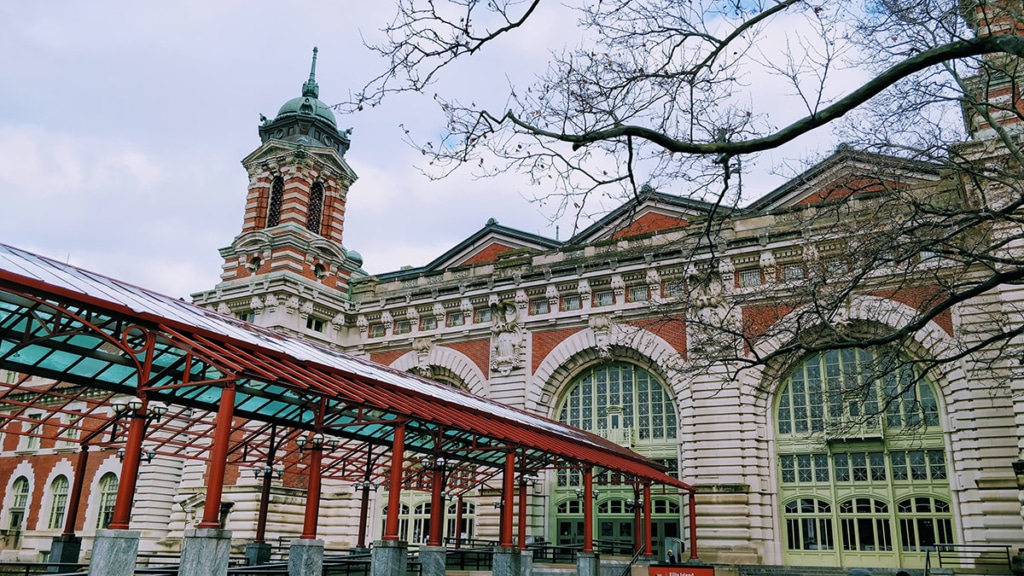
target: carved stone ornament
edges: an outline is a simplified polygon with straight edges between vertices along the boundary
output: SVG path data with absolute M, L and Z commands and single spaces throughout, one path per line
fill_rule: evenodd
M 550 285 L 546 287 L 545 296 L 548 302 L 550 312 L 556 312 L 559 310 L 560 296 L 556 286 Z
M 358 329 L 361 333 L 365 333 L 368 331 L 369 323 L 367 319 L 364 315 L 358 315 L 356 321 L 356 325 Z
M 439 303 L 435 303 L 432 308 L 432 312 L 439 324 L 444 321 L 445 313 L 444 306 Z
M 277 307 L 279 303 L 276 297 L 272 294 L 268 294 L 265 298 L 265 306 L 268 311 L 273 311 Z
M 392 314 L 388 311 L 384 311 L 381 316 L 381 320 L 386 330 L 390 330 L 393 324 L 393 318 Z
M 289 297 L 285 303 L 286 310 L 289 314 L 293 314 L 297 312 L 300 306 L 299 297 L 292 295 L 294 296 Z
M 336 331 L 340 331 L 344 327 L 345 323 L 345 315 L 339 312 L 339 313 L 335 315 L 331 321 L 332 325 Z
M 471 317 L 473 312 L 473 308 L 472 304 L 468 298 L 463 298 L 460 303 L 460 310 L 463 314 Z
M 418 310 L 414 307 L 411 306 L 407 308 L 406 314 L 406 318 L 414 322 L 419 320 L 420 316 Z
M 759 265 L 767 282 L 774 282 L 776 279 L 776 261 L 774 256 L 771 251 L 766 251 L 761 254 L 759 261 Z
M 417 360 L 417 364 L 410 369 L 410 371 L 421 376 L 429 378 L 432 377 L 432 369 L 429 364 L 428 359 L 430 352 L 433 347 L 433 341 L 429 338 L 417 338 L 413 340 L 412 346 L 413 350 L 416 354 Z
M 491 344 L 491 369 L 504 376 L 509 374 L 513 370 L 524 366 L 525 332 L 519 323 L 519 314 L 515 302 L 500 301 L 491 304 L 492 339 Z
M 516 291 L 515 296 L 515 302 L 517 307 L 521 310 L 526 310 L 529 303 L 529 299 L 525 290 L 520 289 Z
M 250 301 L 250 306 L 253 311 L 259 313 L 264 307 L 264 303 L 259 296 L 253 296 Z
M 313 309 L 314 309 L 312 301 L 303 301 L 300 307 L 300 311 L 303 316 L 307 316 L 313 313 Z
M 594 333 L 599 356 L 603 359 L 608 359 L 611 355 L 611 342 L 612 324 L 610 318 L 605 315 L 599 315 L 593 316 L 589 319 L 589 327 Z
M 221 314 L 227 315 L 231 315 L 231 311 L 227 304 L 223 302 L 217 306 L 217 312 Z

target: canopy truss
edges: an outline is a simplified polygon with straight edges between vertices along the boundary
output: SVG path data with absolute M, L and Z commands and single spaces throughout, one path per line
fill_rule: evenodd
M 528 472 L 562 465 L 593 466 L 628 474 L 636 482 L 662 484 L 693 492 L 692 487 L 667 475 L 661 465 L 597 436 L 539 416 L 475 396 L 443 384 L 381 366 L 322 345 L 257 326 L 0 243 L 0 368 L 46 379 L 20 378 L 0 385 L 0 416 L 7 418 L 6 431 L 98 446 L 115 446 L 123 442 L 123 429 L 110 405 L 115 396 L 137 396 L 168 405 L 167 415 L 149 422 L 144 442 L 159 454 L 192 458 L 207 458 L 222 388 L 234 386 L 235 398 L 229 462 L 243 466 L 282 463 L 289 471 L 301 473 L 306 465 L 294 439 L 314 431 L 326 436 L 323 477 L 361 481 L 367 468 L 384 478 L 396 426 L 405 425 L 405 452 L 413 460 L 441 456 L 458 465 L 453 473 L 465 490 L 501 470 L 508 452 L 515 451 L 519 471 Z M 413 489 L 423 482 L 416 466 L 402 463 L 407 475 L 403 483 Z

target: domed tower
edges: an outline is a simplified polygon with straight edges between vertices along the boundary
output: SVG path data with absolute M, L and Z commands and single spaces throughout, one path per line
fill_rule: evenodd
M 213 290 L 192 295 L 196 303 L 263 325 L 278 328 L 323 340 L 337 341 L 348 302 L 348 280 L 354 275 L 363 275 L 361 256 L 343 247 L 344 214 L 348 190 L 357 177 L 344 158 L 350 144 L 351 129 L 339 131 L 333 111 L 319 99 L 319 88 L 315 78 L 317 51 L 314 47 L 309 79 L 302 85 L 301 95 L 284 102 L 273 121 L 263 116 L 259 131 L 261 145 L 241 162 L 250 176 L 242 229 L 231 245 L 219 251 L 224 259 L 220 283 Z

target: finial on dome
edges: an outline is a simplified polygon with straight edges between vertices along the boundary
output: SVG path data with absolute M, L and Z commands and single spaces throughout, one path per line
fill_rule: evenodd
M 303 84 L 302 92 L 302 96 L 309 97 L 318 98 L 319 87 L 315 79 L 315 71 L 318 48 L 314 46 L 311 68 L 309 78 L 307 82 Z

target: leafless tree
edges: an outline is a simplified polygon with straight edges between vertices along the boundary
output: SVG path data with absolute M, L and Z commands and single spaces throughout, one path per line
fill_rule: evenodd
M 529 85 L 510 85 L 505 109 L 489 110 L 450 95 L 434 94 L 447 120 L 447 133 L 437 141 L 420 143 L 435 178 L 464 167 L 485 175 L 517 170 L 546 185 L 542 200 L 557 202 L 552 214 L 575 211 L 580 216 L 596 191 L 611 189 L 622 195 L 638 195 L 644 183 L 707 202 L 714 207 L 704 223 L 679 240 L 693 258 L 682 295 L 664 302 L 664 318 L 685 317 L 689 332 L 699 337 L 689 362 L 693 370 L 781 367 L 810 352 L 856 346 L 895 351 L 878 357 L 879 371 L 888 372 L 928 323 L 948 323 L 966 301 L 987 318 L 958 323 L 957 347 L 916 361 L 925 373 L 936 364 L 967 359 L 1012 372 L 1021 362 L 1024 304 L 999 296 L 1024 280 L 1021 151 L 1018 58 L 1024 55 L 1020 0 L 862 0 L 854 3 L 789 0 L 578 0 L 570 4 L 580 32 L 573 45 L 556 46 L 548 66 Z M 825 128 L 831 129 L 850 147 L 844 151 L 859 169 L 817 204 L 780 210 L 805 250 L 798 281 L 776 263 L 764 263 L 764 284 L 755 289 L 741 289 L 733 271 L 711 264 L 731 238 L 723 225 L 742 211 L 736 164 Z M 427 92 L 448 66 L 520 32 L 550 4 L 540 0 L 399 0 L 396 18 L 384 30 L 388 40 L 374 47 L 390 64 L 355 97 L 351 107 L 373 106 L 395 91 Z M 851 322 L 848 307 L 863 294 L 911 299 L 916 314 L 886 323 Z M 777 97 L 769 107 L 761 82 L 766 77 L 785 80 L 788 115 L 780 123 Z M 773 339 L 782 344 L 763 354 L 759 344 Z M 755 308 L 764 312 L 757 321 L 745 312 Z M 850 70 L 858 71 L 858 84 L 849 86 Z

